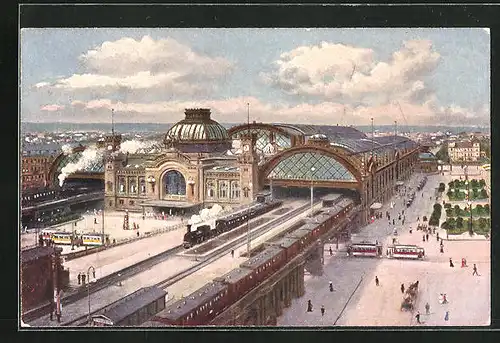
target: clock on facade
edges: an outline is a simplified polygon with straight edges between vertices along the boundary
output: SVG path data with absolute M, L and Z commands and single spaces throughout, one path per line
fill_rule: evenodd
M 248 150 L 249 152 L 249 145 L 244 145 L 243 147 L 243 151 L 247 152 Z

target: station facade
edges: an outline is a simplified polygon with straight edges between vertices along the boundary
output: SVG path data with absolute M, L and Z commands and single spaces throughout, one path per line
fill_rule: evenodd
M 373 203 L 382 203 L 389 199 L 397 186 L 411 175 L 418 161 L 418 144 L 408 138 L 399 136 L 370 137 L 352 127 L 338 126 L 318 126 L 291 124 L 252 123 L 235 126 L 227 129 L 212 119 L 210 109 L 186 109 L 185 118 L 171 127 L 160 144 L 133 154 L 120 153 L 121 135 L 108 136 L 100 145 L 104 152 L 103 159 L 91 166 L 85 175 L 99 175 L 104 178 L 105 196 L 105 207 L 109 209 L 137 211 L 187 211 L 219 204 L 223 207 L 241 205 L 252 202 L 257 193 L 264 189 L 283 188 L 304 188 L 350 190 L 356 194 L 362 223 L 367 223 Z M 62 166 L 78 158 L 71 155 L 61 155 L 53 165 L 51 177 L 56 180 Z

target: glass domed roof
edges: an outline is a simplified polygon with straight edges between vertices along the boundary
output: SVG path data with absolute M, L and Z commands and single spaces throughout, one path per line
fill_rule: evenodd
M 165 141 L 184 142 L 211 141 L 228 141 L 229 139 L 226 128 L 210 118 L 210 109 L 185 109 L 185 119 L 180 121 L 170 128 L 165 137 Z

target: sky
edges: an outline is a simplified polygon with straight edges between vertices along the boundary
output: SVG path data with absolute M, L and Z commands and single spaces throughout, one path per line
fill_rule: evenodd
M 246 122 L 248 107 L 251 121 L 335 125 L 369 125 L 372 117 L 375 125 L 411 125 L 488 126 L 490 121 L 490 30 L 481 28 L 467 29 L 387 29 L 215 29 L 125 28 L 45 29 L 22 29 L 20 35 L 20 74 L 21 122 L 109 123 L 113 109 L 115 122 L 134 123 L 172 123 L 182 119 L 185 108 L 211 108 L 213 120 L 225 123 Z

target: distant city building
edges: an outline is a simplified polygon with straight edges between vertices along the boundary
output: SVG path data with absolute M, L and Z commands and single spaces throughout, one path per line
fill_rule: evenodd
M 25 145 L 22 150 L 21 173 L 21 186 L 22 190 L 44 187 L 49 185 L 49 170 L 54 160 L 61 151 L 60 146 L 55 144 L 47 144 L 43 145 Z
M 474 140 L 460 141 L 456 142 L 452 142 L 448 144 L 448 154 L 451 162 L 475 162 L 479 161 L 481 156 L 480 149 L 480 142 L 476 139 L 472 139 Z

